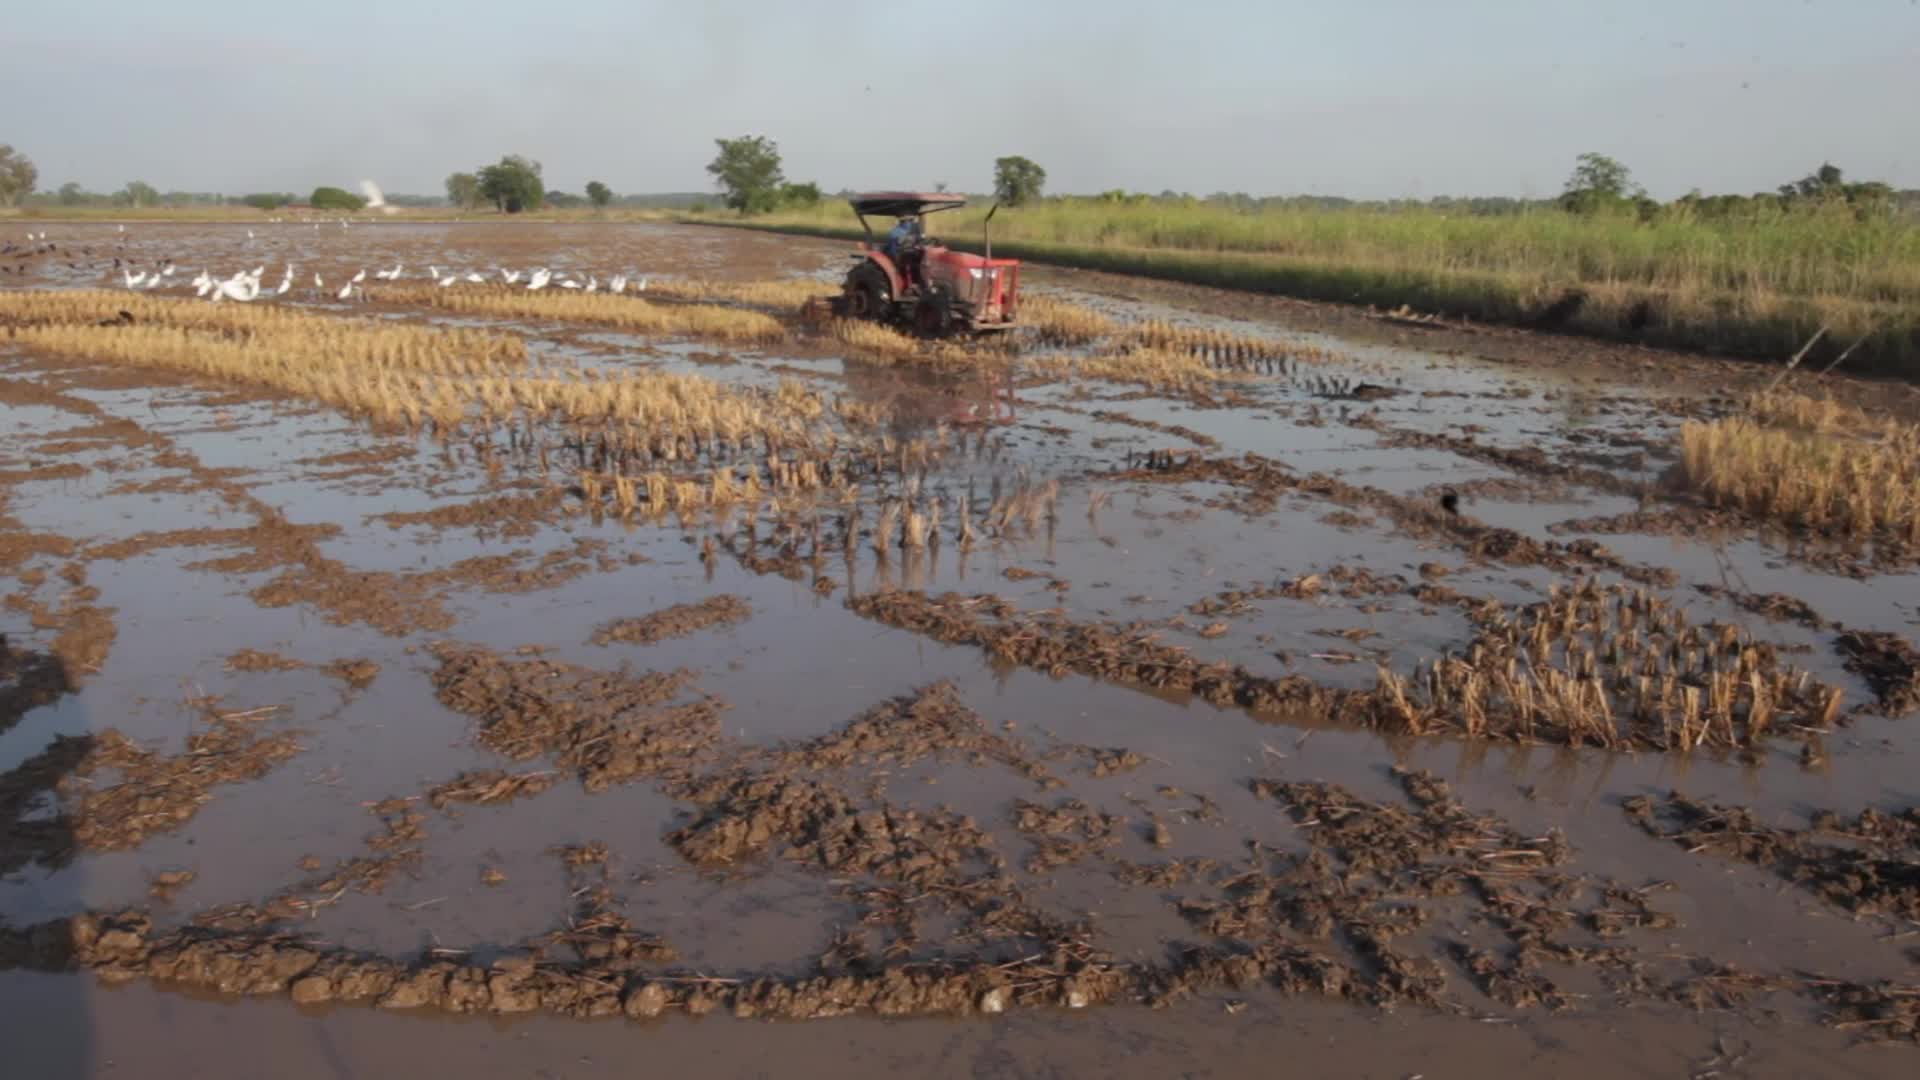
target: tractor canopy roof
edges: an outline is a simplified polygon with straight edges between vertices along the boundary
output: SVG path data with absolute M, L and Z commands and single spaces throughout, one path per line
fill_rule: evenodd
M 861 193 L 850 196 L 849 202 L 856 214 L 892 217 L 923 214 L 962 207 L 966 204 L 966 198 L 960 195 L 940 193 L 927 193 L 894 191 Z

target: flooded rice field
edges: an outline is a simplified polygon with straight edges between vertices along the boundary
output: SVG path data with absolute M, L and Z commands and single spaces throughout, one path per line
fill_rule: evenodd
M 924 341 L 812 313 L 847 264 L 847 247 L 718 228 L 363 224 L 60 226 L 0 254 L 0 571 L 0 1028 L 24 1075 L 384 1075 L 435 1067 L 473 1075 L 614 1076 L 643 1060 L 705 1074 L 1243 1075 L 1287 1053 L 1310 1075 L 1455 1076 L 1524 1064 L 1551 1074 L 1909 1076 L 1920 1061 L 1920 737 L 1920 536 L 1899 484 L 1865 467 L 1769 487 L 1713 434 L 1813 432 L 1846 445 L 1903 446 L 1914 395 L 1833 377 L 1748 367 L 1028 268 L 1025 329 L 984 342 Z

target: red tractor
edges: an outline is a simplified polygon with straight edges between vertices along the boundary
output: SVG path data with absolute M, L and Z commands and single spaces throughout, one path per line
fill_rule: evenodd
M 922 234 L 919 224 L 925 215 L 966 206 L 963 196 L 907 192 L 883 192 L 855 195 L 849 201 L 867 237 L 833 307 L 837 314 L 906 324 L 925 336 L 1004 330 L 1016 327 L 1019 260 L 992 258 L 990 230 L 985 235 L 984 256 L 955 251 Z M 896 218 L 896 225 L 883 241 L 877 242 L 867 216 Z M 997 210 L 997 204 L 987 213 L 988 224 Z

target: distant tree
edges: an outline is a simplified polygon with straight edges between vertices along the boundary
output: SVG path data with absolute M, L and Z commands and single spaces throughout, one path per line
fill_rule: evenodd
M 943 194 L 949 192 L 949 185 L 947 181 L 936 181 L 934 185 L 934 192 Z
M 1890 210 L 1894 204 L 1894 190 L 1884 182 L 1847 182 L 1842 169 L 1828 162 L 1813 173 L 1793 183 L 1782 185 L 1778 189 L 1781 201 L 1788 207 L 1799 205 L 1845 205 L 1862 214 Z
M 819 205 L 823 196 L 817 183 L 813 182 L 787 183 L 781 186 L 778 200 L 781 205 L 798 208 L 809 208 Z
M 479 194 L 505 213 L 517 213 L 526 210 L 537 210 L 545 202 L 545 190 L 541 175 L 542 167 L 540 163 L 519 155 L 509 155 L 502 158 L 499 163 L 483 167 L 478 174 Z
M 605 208 L 613 201 L 614 193 L 607 185 L 602 182 L 595 180 L 588 183 L 585 188 L 586 196 L 595 208 Z
M 360 197 L 338 187 L 322 186 L 316 188 L 309 198 L 309 205 L 316 210 L 330 210 L 357 211 L 364 207 L 365 201 Z
M 294 200 L 290 194 L 271 193 L 257 193 L 247 195 L 241 200 L 242 204 L 265 211 L 270 211 L 290 203 Z
M 1568 193 L 1590 192 L 1605 196 L 1626 197 L 1634 190 L 1630 169 L 1615 159 L 1595 152 L 1578 155 L 1575 168 L 1563 190 Z
M 716 186 L 725 191 L 725 204 L 743 214 L 764 212 L 775 208 L 784 178 L 777 144 L 764 136 L 743 136 L 733 139 L 715 139 L 720 152 L 706 168 L 715 178 Z
M 159 192 L 155 188 L 143 181 L 136 180 L 128 183 L 124 189 L 125 199 L 127 204 L 134 207 L 149 207 L 159 204 Z
M 1000 201 L 1011 206 L 1018 206 L 1041 197 L 1047 174 L 1043 168 L 1029 159 L 1017 155 L 998 158 L 995 163 L 994 191 Z
M 457 172 L 448 176 L 445 181 L 447 196 L 451 204 L 462 209 L 471 210 L 478 204 L 481 198 L 479 179 L 473 173 Z
M 0 144 L 0 206 L 14 206 L 25 196 L 33 192 L 37 183 L 38 173 L 30 158 L 6 144 Z
M 568 209 L 577 208 L 588 204 L 588 200 L 579 195 L 560 191 L 546 191 L 545 196 L 546 203 L 556 208 Z
M 1566 183 L 1560 201 L 1562 207 L 1575 213 L 1590 213 L 1605 209 L 1618 209 L 1643 196 L 1644 192 L 1633 182 L 1629 168 L 1613 158 L 1594 152 L 1579 154 L 1575 168 Z
M 85 204 L 88 200 L 88 196 L 79 183 L 70 181 L 60 186 L 58 190 L 58 202 L 64 206 L 77 206 Z

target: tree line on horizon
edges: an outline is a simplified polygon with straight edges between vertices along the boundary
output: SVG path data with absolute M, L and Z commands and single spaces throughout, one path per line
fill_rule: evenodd
M 1849 180 L 1842 169 L 1827 161 L 1807 175 L 1764 193 L 1706 195 L 1697 188 L 1666 204 L 1653 199 L 1634 181 L 1629 168 L 1607 154 L 1582 153 L 1559 196 L 1537 199 L 1502 196 L 1438 196 L 1427 199 L 1361 199 L 1324 195 L 1254 195 L 1220 190 L 1203 196 L 1169 190 L 1153 194 L 1114 189 L 1090 195 L 1045 195 L 1046 169 L 1025 156 L 1004 156 L 994 162 L 992 197 L 1014 207 L 1049 198 L 1083 203 L 1208 205 L 1249 213 L 1272 209 L 1370 210 L 1387 212 L 1417 209 L 1488 216 L 1557 209 L 1580 215 L 1627 215 L 1646 221 L 1674 212 L 1707 219 L 1730 219 L 1772 211 L 1842 208 L 1863 219 L 1890 214 L 1920 215 L 1920 190 L 1897 190 L 1883 182 Z M 540 161 L 508 154 L 495 163 L 447 176 L 444 196 L 396 194 L 385 196 L 393 206 L 477 209 L 486 205 L 505 215 L 543 208 L 672 207 L 706 211 L 705 197 L 695 193 L 617 195 L 606 182 L 590 180 L 580 194 L 546 189 Z M 240 195 L 160 190 L 137 179 L 110 193 L 91 192 L 71 180 L 48 192 L 37 191 L 38 173 L 30 158 L 8 145 L 0 143 L 0 207 L 31 205 L 75 207 L 245 206 L 267 211 L 303 204 L 294 192 L 262 192 Z M 717 155 L 707 167 L 723 205 L 743 215 L 815 207 L 825 198 L 818 183 L 787 181 L 777 143 L 764 135 L 716 139 Z M 348 212 L 364 208 L 365 200 L 343 187 L 321 185 L 303 200 L 312 209 Z M 948 184 L 936 181 L 934 191 L 947 191 Z

